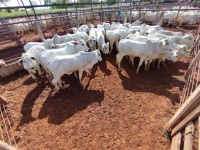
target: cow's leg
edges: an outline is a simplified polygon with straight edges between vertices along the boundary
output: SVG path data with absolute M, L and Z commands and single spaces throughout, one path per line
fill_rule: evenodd
M 160 64 L 161 60 L 159 58 L 158 63 L 157 69 L 160 69 Z
M 62 82 L 60 79 L 58 82 L 59 89 L 63 89 Z
M 118 65 L 118 71 L 121 71 L 121 67 L 120 64 L 123 57 L 123 56 L 118 53 L 116 56 L 116 62 Z
M 164 61 L 162 61 L 163 66 L 166 67 L 166 64 L 165 66 Z
M 79 79 L 81 86 L 83 86 L 82 82 L 81 82 L 83 70 L 78 70 L 79 72 Z
M 132 56 L 131 55 L 130 59 L 132 67 L 134 68 L 134 57 Z
M 148 71 L 148 59 L 145 59 L 145 70 Z
M 58 82 L 60 79 L 58 79 L 54 77 L 54 79 L 52 81 L 53 84 L 58 91 L 59 91 Z
M 76 70 L 74 73 L 75 78 L 79 78 L 78 77 L 76 73 Z
M 109 53 L 110 55 L 113 49 L 113 44 L 115 43 L 111 42 L 110 43 L 110 51 Z
M 150 59 L 148 65 L 148 71 L 149 69 L 150 65 L 153 59 Z
M 137 75 L 142 64 L 145 59 L 145 57 L 144 57 L 140 58 L 140 59 L 137 70 L 136 71 Z

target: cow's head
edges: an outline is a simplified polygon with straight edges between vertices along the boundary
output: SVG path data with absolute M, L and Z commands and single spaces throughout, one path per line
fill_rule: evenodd
M 166 59 L 174 62 L 177 62 L 178 55 L 178 51 L 173 51 L 175 50 L 172 51 L 168 52 L 170 51 L 166 52 L 166 53 L 165 56 L 166 54 Z
M 37 63 L 35 58 L 25 53 L 22 53 L 22 55 L 19 61 L 18 62 L 19 64 L 23 64 L 24 68 L 25 69 L 31 72 L 36 73 L 35 70 L 35 66 L 36 68 Z
M 109 42 L 107 42 L 107 43 L 103 45 L 102 51 L 104 54 L 108 54 L 109 52 Z
M 54 45 L 53 39 L 48 39 L 44 41 L 45 45 L 45 48 L 49 47 L 48 48 L 50 49 L 55 48 L 55 43 Z
M 90 49 L 92 50 L 96 49 L 96 39 L 92 38 L 91 37 L 88 41 Z
M 87 46 L 85 41 L 83 40 L 79 40 L 78 42 L 74 43 L 72 43 L 76 45 L 76 50 L 79 51 L 88 51 L 89 49 Z
M 99 60 L 97 61 L 102 61 L 102 59 L 101 54 L 99 50 L 95 50 L 95 54 L 97 59 Z
M 178 49 L 178 52 L 179 56 L 185 57 L 186 56 L 186 52 L 188 48 L 186 45 L 184 45 Z
M 189 47 L 191 47 L 194 43 L 194 37 L 190 34 L 185 36 L 184 36 L 182 40 L 183 40 L 183 43 L 181 44 L 185 44 Z

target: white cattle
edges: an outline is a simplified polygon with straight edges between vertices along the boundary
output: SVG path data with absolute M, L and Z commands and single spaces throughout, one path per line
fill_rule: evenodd
M 179 51 L 170 50 L 168 51 L 164 51 L 162 54 L 161 52 L 157 58 L 158 60 L 158 64 L 157 68 L 160 69 L 160 63 L 163 62 L 163 66 L 165 66 L 164 62 L 166 61 L 164 60 L 169 60 L 175 62 L 177 62 L 178 52 Z M 149 66 L 151 62 L 149 62 L 148 67 L 149 70 Z
M 38 60 L 47 73 L 47 77 L 48 79 L 50 74 L 51 75 L 50 71 L 49 73 L 48 65 L 48 61 L 54 57 L 56 56 L 69 55 L 75 54 L 79 52 L 80 51 L 88 51 L 89 48 L 87 46 L 84 40 L 81 40 L 77 42 L 68 42 L 66 43 L 66 47 L 58 49 L 54 49 L 50 51 L 48 50 L 46 50 L 41 53 L 40 54 L 38 58 Z
M 73 39 L 70 35 L 69 37 L 69 34 L 68 34 L 61 36 L 60 36 L 56 34 L 55 33 L 52 39 L 54 43 L 55 44 L 59 44 L 67 42 L 74 40 Z
M 179 26 L 181 26 L 183 22 L 188 22 L 191 27 L 192 24 L 196 24 L 199 20 L 200 14 L 192 12 L 184 12 L 183 14 L 179 16 Z
M 87 33 L 85 32 L 79 31 L 75 33 L 76 36 L 81 37 L 79 40 L 82 39 L 85 41 L 88 41 L 89 39 L 89 37 Z M 74 38 L 74 39 L 76 42 L 78 38 Z
M 168 40 L 170 45 L 170 48 L 173 50 L 178 51 L 178 55 L 181 56 L 185 56 L 187 48 L 189 48 L 185 45 L 175 44 L 172 40 Z M 150 37 L 139 35 L 130 34 L 130 35 L 126 37 L 126 39 L 130 39 L 135 40 L 141 42 L 146 42 L 148 40 L 159 40 L 164 39 L 166 38 L 151 37 Z
M 56 88 L 58 90 L 59 90 L 59 86 L 62 87 L 60 78 L 65 74 L 67 74 L 69 75 L 77 70 L 78 70 L 80 83 L 82 85 L 81 81 L 82 77 L 82 74 L 84 70 L 91 70 L 94 64 L 98 63 L 97 62 L 102 60 L 99 50 L 95 50 L 91 52 L 80 52 L 76 54 L 72 55 L 57 56 L 52 59 L 48 62 L 48 67 L 51 72 L 53 76 L 53 78 L 52 82 Z M 68 64 L 70 65 L 65 65 Z
M 93 28 L 91 28 L 89 32 L 89 38 L 88 42 L 91 50 L 93 50 L 97 49 L 96 45 L 97 39 L 97 29 Z
M 156 32 L 162 34 L 169 36 L 175 36 L 173 35 L 178 36 L 184 36 L 184 33 L 182 32 L 176 32 L 165 30 L 161 30 Z
M 105 38 L 105 36 L 106 32 L 104 28 L 97 28 L 97 31 L 101 31 Z
M 56 34 L 54 35 L 52 39 L 55 45 L 56 44 L 60 44 L 65 42 L 74 41 L 72 40 L 77 41 L 78 41 L 82 39 L 84 40 L 88 40 L 88 37 L 86 33 L 84 32 L 77 32 L 74 34 L 68 34 L 61 36 L 60 36 Z
M 79 27 L 78 30 L 78 31 L 82 32 L 89 33 L 89 27 L 87 25 L 83 25 Z
M 22 53 L 22 55 L 19 61 L 18 62 L 19 64 L 23 64 L 25 71 L 26 69 L 35 81 L 36 79 L 36 78 L 34 74 L 35 74 L 37 70 L 38 72 L 39 73 L 37 74 L 42 75 L 39 64 L 36 58 L 37 58 L 37 57 L 41 52 L 45 50 L 45 48 L 44 47 L 39 45 L 36 45 L 32 47 L 25 53 Z
M 138 20 L 137 20 L 130 25 L 134 26 L 138 26 L 143 25 L 141 24 L 143 23 Z
M 110 46 L 110 53 L 111 53 L 113 49 L 113 45 L 115 44 L 116 45 L 116 49 L 118 50 L 117 45 L 118 47 L 118 39 L 119 35 L 115 32 L 117 31 L 109 30 L 107 30 L 106 33 L 106 38 L 109 42 Z
M 194 42 L 194 37 L 190 34 L 180 37 L 175 35 L 173 36 L 169 36 L 162 34 L 156 33 L 153 35 L 149 35 L 149 37 L 154 37 L 152 38 L 156 37 L 169 39 L 173 41 L 174 43 L 182 45 L 187 45 L 189 49 L 193 44 Z
M 32 47 L 36 45 L 38 45 L 42 46 L 47 49 L 51 49 L 56 47 L 55 46 L 54 43 L 52 39 L 48 39 L 43 42 L 29 42 L 26 44 L 25 44 L 23 48 L 24 48 L 25 52 L 26 52 Z
M 105 43 L 105 39 L 103 33 L 101 31 L 97 31 L 97 39 L 98 49 L 102 51 L 104 54 L 108 54 L 109 52 L 109 42 L 107 43 Z
M 118 40 L 120 40 L 125 39 L 130 33 L 128 29 L 124 30 L 125 29 L 118 29 L 114 31 L 118 34 L 118 37 L 119 35 Z
M 145 59 L 145 70 L 147 70 L 147 66 L 148 60 L 151 60 L 158 57 L 158 56 L 161 52 L 169 49 L 169 42 L 166 40 L 162 40 L 156 41 L 148 40 L 145 42 L 140 42 L 132 40 L 126 39 L 122 40 L 121 40 L 118 45 L 119 52 L 116 56 L 116 61 L 118 65 L 118 70 L 121 70 L 120 64 L 122 59 L 125 55 L 127 55 L 131 57 L 140 57 L 140 61 L 136 72 L 137 74 L 139 71 L 139 69 Z

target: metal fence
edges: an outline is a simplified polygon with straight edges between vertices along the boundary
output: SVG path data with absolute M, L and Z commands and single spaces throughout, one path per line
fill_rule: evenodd
M 13 133 L 12 128 L 12 126 L 14 122 L 13 116 L 11 112 L 6 105 L 2 104 L 1 103 L 0 110 L 0 136 L 2 141 L 9 144 L 9 145 L 17 147 L 15 146 L 17 146 L 16 142 L 16 138 Z
M 184 150 L 191 149 L 191 150 L 196 148 L 193 147 L 194 142 L 193 142 L 195 137 L 199 138 L 198 146 L 200 149 L 200 128 L 199 128 L 195 130 L 195 126 L 194 124 L 198 124 L 196 126 L 200 126 L 200 116 L 199 118 L 200 112 L 200 27 L 199 27 L 197 32 L 197 36 L 194 44 L 191 51 L 191 61 L 189 67 L 186 72 L 185 75 L 185 80 L 186 80 L 181 99 L 179 108 L 169 121 L 167 122 L 165 126 L 168 131 L 170 131 L 172 137 L 171 150 L 180 149 L 181 144 Z M 198 134 L 198 136 L 194 136 Z M 184 141 L 183 139 L 182 137 L 184 137 Z

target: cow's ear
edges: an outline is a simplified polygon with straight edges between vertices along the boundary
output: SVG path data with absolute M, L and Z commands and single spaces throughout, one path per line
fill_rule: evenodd
M 22 64 L 22 59 L 19 59 L 18 63 L 19 65 Z
M 77 45 L 78 43 L 79 42 L 73 41 L 72 44 Z
M 36 58 L 35 57 L 31 57 L 31 59 L 36 60 Z

